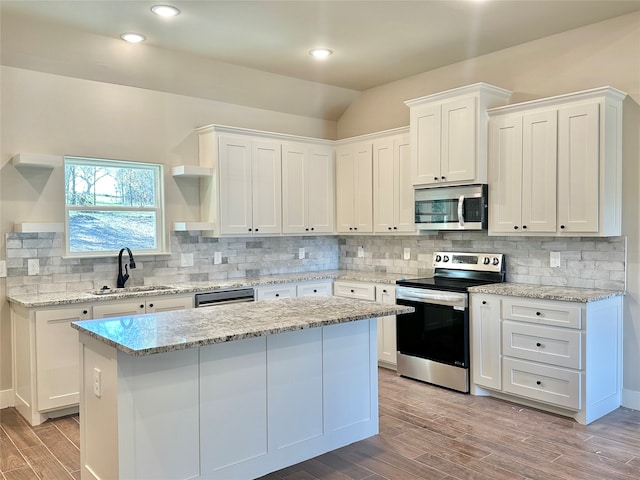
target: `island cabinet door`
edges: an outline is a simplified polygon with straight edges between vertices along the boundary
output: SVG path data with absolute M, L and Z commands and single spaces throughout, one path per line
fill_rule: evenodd
M 200 448 L 201 476 L 208 478 L 232 478 L 227 475 L 241 475 L 235 471 L 229 474 L 227 469 L 249 464 L 267 455 L 267 398 L 266 337 L 257 337 L 236 341 L 216 344 L 200 348 Z

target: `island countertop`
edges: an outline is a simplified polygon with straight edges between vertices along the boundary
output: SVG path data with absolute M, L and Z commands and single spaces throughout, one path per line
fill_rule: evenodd
M 413 307 L 381 304 L 368 301 L 326 296 L 309 296 L 263 302 L 230 304 L 211 307 L 80 321 L 71 323 L 73 328 L 130 355 L 140 356 L 256 337 L 365 319 L 414 312 Z

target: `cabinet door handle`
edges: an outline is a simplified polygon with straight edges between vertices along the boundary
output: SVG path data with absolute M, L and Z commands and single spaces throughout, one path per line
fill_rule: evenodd
M 565 229 L 565 225 L 560 225 L 560 227 L 561 229 Z
M 487 303 L 487 301 L 483 300 L 482 303 L 484 305 L 488 304 Z
M 357 230 L 357 227 L 354 227 L 354 230 Z
M 281 294 L 277 293 L 276 292 L 275 297 L 279 297 L 280 295 Z
M 394 226 L 393 229 L 396 230 L 397 230 L 398 227 Z
M 82 313 L 84 315 L 88 314 L 88 310 L 83 310 Z
M 253 230 L 250 228 L 247 230 L 250 232 Z
M 445 176 L 441 176 L 441 179 L 444 181 L 446 177 Z
M 254 231 L 257 232 L 259 231 L 257 227 Z
M 353 230 L 353 228 L 351 227 L 349 227 L 349 230 Z
M 540 312 L 536 312 L 536 316 L 540 316 L 543 314 Z
M 537 344 L 536 342 L 536 346 L 538 347 L 541 347 L 542 345 L 542 344 L 538 342 Z
M 311 227 L 311 231 L 314 231 L 314 227 Z
M 388 227 L 388 230 L 392 230 L 392 227 Z
M 144 304 L 141 304 L 140 307 L 140 309 L 144 309 L 145 308 Z
M 523 225 L 522 228 L 525 229 L 528 227 L 525 225 Z
M 354 293 L 354 290 L 352 289 L 351 288 L 350 293 Z
M 537 383 L 536 384 L 539 386 L 543 383 L 539 380 L 535 382 Z
M 305 231 L 309 231 L 309 228 L 305 228 Z
M 438 181 L 438 177 L 434 176 L 433 180 L 434 178 L 434 181 Z
M 317 293 L 317 289 L 314 289 L 313 292 L 316 293 Z
M 148 305 L 150 306 L 148 307 L 153 308 L 154 306 L 154 304 L 152 303 Z

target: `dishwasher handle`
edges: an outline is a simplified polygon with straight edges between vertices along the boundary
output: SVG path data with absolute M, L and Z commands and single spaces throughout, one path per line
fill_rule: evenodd
M 251 302 L 255 301 L 255 292 L 253 288 L 242 288 L 240 289 L 235 289 L 219 290 L 202 293 L 197 293 L 195 296 L 195 307 L 197 308 L 226 304 L 247 302 Z

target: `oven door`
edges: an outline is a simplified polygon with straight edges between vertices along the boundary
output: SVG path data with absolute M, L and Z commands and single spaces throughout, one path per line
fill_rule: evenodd
M 397 287 L 396 304 L 414 307 L 416 312 L 397 316 L 396 324 L 397 330 L 398 374 L 465 392 L 469 392 L 469 319 L 467 294 L 431 291 L 406 287 Z

